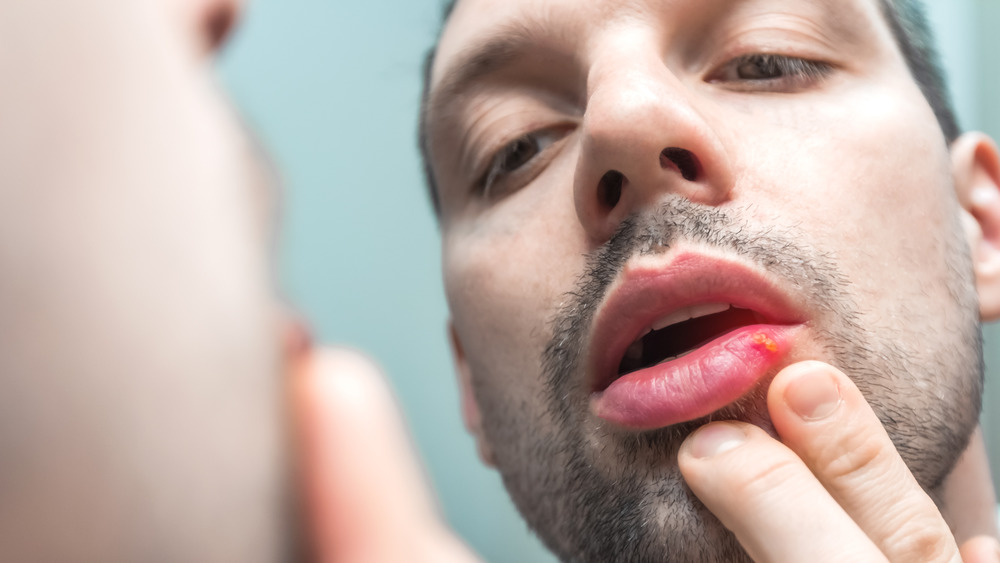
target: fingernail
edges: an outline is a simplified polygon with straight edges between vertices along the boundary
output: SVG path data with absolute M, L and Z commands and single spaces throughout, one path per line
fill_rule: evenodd
M 787 404 L 802 418 L 809 421 L 821 420 L 830 416 L 837 410 L 842 401 L 838 383 L 831 374 L 824 370 L 809 370 L 802 373 L 786 387 L 784 396 Z
M 731 424 L 723 423 L 713 423 L 699 429 L 691 436 L 690 453 L 696 458 L 705 458 L 715 456 L 738 447 L 746 440 L 746 435 L 742 428 Z

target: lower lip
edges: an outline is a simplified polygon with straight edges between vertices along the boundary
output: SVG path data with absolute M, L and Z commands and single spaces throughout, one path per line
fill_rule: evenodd
M 630 373 L 616 380 L 606 390 L 592 394 L 591 409 L 598 417 L 623 427 L 639 430 L 650 430 L 705 417 L 744 396 L 761 380 L 776 368 L 788 349 L 793 327 L 776 325 L 751 325 L 729 333 L 682 357 Z

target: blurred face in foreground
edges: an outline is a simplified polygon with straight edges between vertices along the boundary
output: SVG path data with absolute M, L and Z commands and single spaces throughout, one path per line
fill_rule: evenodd
M 547 545 L 566 560 L 713 561 L 745 557 L 733 538 L 687 489 L 677 469 L 677 449 L 686 435 L 709 419 L 737 419 L 771 430 L 764 399 L 769 380 L 783 367 L 802 360 L 823 360 L 845 371 L 864 392 L 920 484 L 934 496 L 976 426 L 982 381 L 975 277 L 963 227 L 977 223 L 959 204 L 968 200 L 965 183 L 956 182 L 947 142 L 874 0 L 836 2 L 604 0 L 461 0 L 445 28 L 432 72 L 427 119 L 428 153 L 441 204 L 445 277 L 458 365 L 466 389 L 465 414 L 486 459 L 498 467 L 518 507 Z
M 238 2 L 226 0 L 13 0 L 0 3 L 0 33 L 6 46 L 0 59 L 3 75 L 19 77 L 6 85 L 0 109 L 0 351 L 0 497 L 0 559 L 8 561 L 70 560 L 81 561 L 270 561 L 282 559 L 288 545 L 286 470 L 277 311 L 268 252 L 268 174 L 212 80 L 210 55 L 234 17 Z

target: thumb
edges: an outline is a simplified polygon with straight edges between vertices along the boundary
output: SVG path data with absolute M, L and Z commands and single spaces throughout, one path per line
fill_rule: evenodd
M 400 561 L 404 560 L 471 561 L 472 557 L 442 523 L 405 429 L 399 409 L 383 376 L 371 362 L 356 352 L 339 349 L 310 353 L 297 363 L 292 382 L 292 397 L 298 435 L 300 471 L 308 529 L 318 561 Z

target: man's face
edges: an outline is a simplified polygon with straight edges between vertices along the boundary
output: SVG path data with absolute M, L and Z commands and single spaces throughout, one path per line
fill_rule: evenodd
M 772 431 L 763 399 L 769 379 L 786 364 L 809 359 L 825 360 L 848 373 L 867 396 L 920 483 L 932 493 L 949 471 L 976 420 L 980 374 L 975 290 L 952 183 L 948 149 L 933 113 L 911 76 L 875 1 L 701 0 L 461 0 L 446 26 L 432 73 L 428 120 L 429 154 L 441 201 L 445 279 L 460 370 L 470 389 L 465 416 L 525 517 L 551 549 L 567 560 L 708 561 L 744 557 L 737 543 L 687 489 L 676 467 L 677 448 L 687 433 L 708 419 L 741 419 Z

